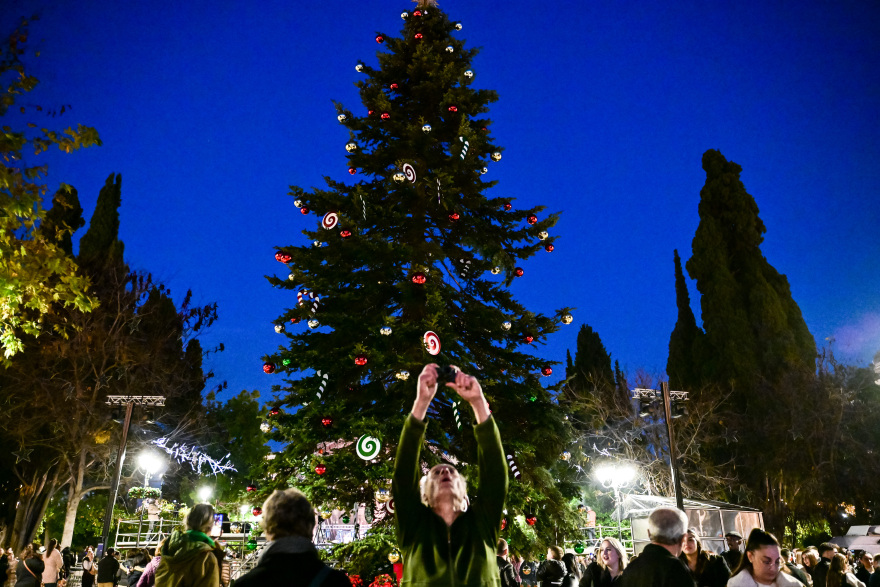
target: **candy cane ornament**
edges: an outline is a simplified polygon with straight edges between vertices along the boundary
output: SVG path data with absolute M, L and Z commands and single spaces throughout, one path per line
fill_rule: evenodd
M 462 143 L 463 141 L 463 147 L 460 156 L 460 160 L 464 160 L 466 156 L 469 149 L 469 141 L 467 140 L 462 136 L 458 137 Z
M 417 178 L 415 170 L 411 164 L 406 163 L 402 165 L 402 170 L 405 175 L 406 179 L 412 183 L 416 183 Z
M 506 456 L 511 472 L 515 479 L 520 480 L 521 478 L 521 473 L 516 463 L 512 454 L 505 455 Z

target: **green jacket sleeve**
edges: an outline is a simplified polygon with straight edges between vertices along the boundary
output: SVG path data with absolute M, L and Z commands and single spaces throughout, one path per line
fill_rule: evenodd
M 394 499 L 396 522 L 399 546 L 402 548 L 412 543 L 415 537 L 422 511 L 426 507 L 421 502 L 419 483 L 419 456 L 427 425 L 410 414 L 405 422 L 397 449 L 392 489 Z
M 478 449 L 479 481 L 479 494 L 474 507 L 480 528 L 486 542 L 494 547 L 500 533 L 500 524 L 508 488 L 508 477 L 506 463 L 499 431 L 491 414 L 488 419 L 474 428 Z

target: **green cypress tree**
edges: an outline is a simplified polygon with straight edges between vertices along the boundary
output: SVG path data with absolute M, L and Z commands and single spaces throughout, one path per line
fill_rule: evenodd
M 543 207 L 518 210 L 505 198 L 489 196 L 491 169 L 502 155 L 489 130 L 488 105 L 497 99 L 496 92 L 473 88 L 472 58 L 478 53 L 456 37 L 457 25 L 435 6 L 421 7 L 407 14 L 400 37 L 379 33 L 378 69 L 362 64 L 356 68 L 365 76 L 357 83 L 364 108 L 356 112 L 337 104 L 338 119 L 348 132 L 347 165 L 355 181 L 326 180 L 328 189 L 291 188 L 295 206 L 323 221 L 314 230 L 305 230 L 307 244 L 280 247 L 275 259 L 288 264 L 291 272 L 269 282 L 299 296 L 276 321 L 276 330 L 283 331 L 286 345 L 267 357 L 264 369 L 284 378 L 283 394 L 269 421 L 277 428 L 271 437 L 288 443 L 281 456 L 269 462 L 275 486 L 293 484 L 308 492 L 317 505 L 350 507 L 353 502 L 373 504 L 374 491 L 386 488 L 392 473 L 396 443 L 415 396 L 416 378 L 425 363 L 453 364 L 479 378 L 501 432 L 506 452 L 514 458 L 522 479 L 512 479 L 508 502 L 511 533 L 536 529 L 550 540 L 554 526 L 565 528 L 566 492 L 575 495 L 575 487 L 555 482 L 551 470 L 566 443 L 564 418 L 540 379 L 552 366 L 531 351 L 557 329 L 568 308 L 549 316 L 529 311 L 508 291 L 513 279 L 528 280 L 518 262 L 553 247 L 547 232 L 557 221 L 557 214 L 542 214 Z M 431 407 L 424 460 L 433 465 L 443 453 L 458 461 L 465 475 L 476 481 L 476 451 L 469 408 L 441 390 Z M 380 439 L 382 449 L 366 461 L 356 455 L 356 442 L 364 436 Z M 540 518 L 535 528 L 513 523 L 513 516 L 533 513 Z M 427 345 L 439 341 L 439 355 L 428 354 Z M 525 538 L 513 538 L 525 549 Z
M 678 319 L 670 337 L 668 358 L 666 370 L 672 389 L 689 390 L 697 390 L 701 382 L 700 370 L 701 364 L 698 353 L 702 342 L 703 332 L 697 325 L 690 303 L 689 295 L 681 264 L 681 259 L 676 249 L 674 255 L 676 300 L 678 311 Z
M 758 214 L 758 205 L 740 181 L 741 166 L 727 160 L 717 150 L 707 150 L 701 163 L 707 175 L 699 206 L 700 222 L 692 244 L 693 254 L 686 266 L 701 295 L 702 319 L 706 343 L 703 363 L 708 381 L 744 390 L 753 386 L 759 377 L 772 382 L 794 369 L 815 369 L 816 345 L 791 294 L 787 279 L 769 264 L 759 249 L 766 229 Z
M 80 240 L 80 249 L 76 262 L 94 279 L 106 279 L 108 270 L 120 276 L 127 271 L 123 260 L 124 244 L 118 239 L 119 227 L 119 208 L 121 204 L 121 175 L 111 173 L 105 182 L 105 186 L 100 190 L 95 209 L 86 232 Z
M 573 380 L 568 384 L 575 389 L 586 391 L 595 389 L 602 390 L 607 390 L 614 386 L 615 380 L 611 364 L 611 358 L 600 338 L 599 334 L 587 324 L 583 324 L 578 332 L 577 345 L 572 371 Z

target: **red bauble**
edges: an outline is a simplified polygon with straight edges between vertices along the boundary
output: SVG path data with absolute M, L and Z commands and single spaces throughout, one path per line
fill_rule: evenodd
M 367 364 L 368 360 L 366 356 L 367 355 L 360 354 L 355 357 L 354 361 L 357 366 L 363 366 Z
M 271 374 L 275 372 L 275 368 L 274 364 L 266 362 L 263 366 L 263 371 L 268 374 Z
M 331 426 L 333 421 L 332 418 L 328 417 L 323 417 L 325 418 L 322 418 L 321 422 L 324 427 L 329 427 Z
M 457 106 L 453 105 L 448 107 L 448 111 L 452 112 L 456 112 L 458 111 Z
M 552 368 L 548 366 L 541 368 L 541 372 L 543 376 L 548 376 L 552 374 Z
M 535 515 L 531 514 L 526 517 L 526 521 L 530 526 L 534 526 L 535 525 L 537 521 L 537 517 Z
M 397 90 L 399 86 L 398 85 L 397 83 L 393 83 L 390 85 L 390 89 L 395 90 Z
M 298 317 L 294 317 L 290 319 L 290 321 L 291 323 L 296 324 L 300 322 L 302 318 Z
M 269 416 L 272 417 L 278 416 L 280 414 L 280 410 L 278 408 L 274 408 L 269 411 Z
M 417 10 L 413 12 L 414 17 L 415 16 L 418 17 L 422 16 L 422 12 L 419 10 Z
M 426 283 L 426 275 L 422 272 L 418 272 L 412 275 L 412 282 L 416 284 L 422 285 L 422 284 Z
M 254 507 L 252 510 L 252 514 L 256 517 L 261 516 L 262 512 L 262 508 L 260 507 Z
M 306 215 L 309 213 L 309 209 L 306 207 L 301 207 L 300 210 L 301 214 Z
M 554 245 L 550 244 L 549 244 L 545 246 L 545 251 L 549 252 L 553 252 L 554 248 Z
M 352 175 L 356 174 L 357 173 L 357 169 L 354 167 L 349 167 L 348 170 L 348 172 Z
M 346 230 L 342 230 L 339 235 L 343 238 L 349 238 L 352 234 L 350 231 Z
M 280 252 L 276 252 L 275 257 L 276 261 L 283 262 L 281 263 L 286 263 L 290 261 L 291 260 L 291 256 L 285 253 L 278 251 Z
M 518 267 L 516 268 L 515 269 L 515 275 L 518 277 L 523 275 L 524 274 L 524 270 L 522 268 Z
M 508 523 L 507 518 L 502 518 L 501 525 L 501 529 L 502 531 L 506 529 Z
M 384 37 L 381 35 L 380 35 L 376 37 L 376 42 L 379 43 L 383 43 L 384 41 Z
M 256 491 L 257 487 L 253 484 L 249 484 L 248 486 L 247 484 L 246 491 L 248 492 L 252 492 Z
M 481 131 L 482 130 L 484 132 L 488 132 L 488 128 L 486 127 L 482 127 Z
M 420 33 L 416 33 L 414 37 L 416 40 L 420 40 L 423 39 L 423 35 Z
M 458 213 L 454 212 L 454 213 L 448 215 L 449 220 L 452 222 L 458 221 L 460 219 L 460 215 Z
M 373 116 L 375 112 L 374 110 L 368 110 L 368 116 Z
M 326 471 L 326 466 L 323 464 L 318 464 L 315 468 L 315 472 L 319 475 L 323 475 Z
M 536 224 L 538 219 L 537 218 L 535 215 L 530 215 L 529 217 L 528 215 L 527 222 L 530 224 Z
M 527 335 L 524 337 L 524 341 L 527 343 L 531 343 L 534 341 L 534 337 L 531 335 Z
M 386 120 L 390 119 L 390 114 L 387 112 L 385 112 L 381 114 L 381 119 Z
M 503 205 L 503 209 L 506 211 L 508 211 L 512 209 L 512 204 L 508 202 Z

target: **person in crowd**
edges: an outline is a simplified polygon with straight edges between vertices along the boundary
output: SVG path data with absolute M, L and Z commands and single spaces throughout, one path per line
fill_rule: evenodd
M 403 570 L 402 587 L 417 584 L 422 587 L 480 583 L 494 587 L 500 583 L 495 554 L 508 484 L 508 474 L 499 432 L 477 379 L 453 367 L 440 370 L 436 364 L 427 364 L 418 377 L 416 400 L 403 428 L 397 450 L 393 480 L 393 492 L 395 499 L 398 543 L 403 553 Z M 479 471 L 479 500 L 469 508 L 465 479 L 449 464 L 439 464 L 431 468 L 420 483 L 420 450 L 424 442 L 427 410 L 438 390 L 438 377 L 443 374 L 446 385 L 472 406 L 476 422 L 475 430 Z
M 63 563 L 62 578 L 69 579 L 70 575 L 70 571 L 72 567 L 76 565 L 76 557 L 74 553 L 68 545 L 61 550 L 61 556 Z
M 598 560 L 589 563 L 584 572 L 579 587 L 609 587 L 616 586 L 620 579 L 622 574 L 628 563 L 628 557 L 623 545 L 615 538 L 606 536 L 600 544 Z
M 81 587 L 94 587 L 95 583 L 95 577 L 97 573 L 97 566 L 94 560 L 94 553 L 92 547 L 88 546 L 84 552 L 82 560 L 82 568 Z
M 831 561 L 839 549 L 834 543 L 822 543 L 818 548 L 819 562 L 811 569 L 811 573 L 814 587 L 826 587 L 826 579 L 828 571 L 830 568 Z
M 503 539 L 499 539 L 496 550 L 496 561 L 499 569 L 500 583 L 501 587 L 518 587 L 518 583 L 516 579 L 516 573 L 512 564 L 509 560 L 508 546 L 507 541 Z
M 880 553 L 874 555 L 873 560 L 873 565 L 874 571 L 870 579 L 869 587 L 880 587 Z
M 515 573 L 515 576 L 518 586 L 520 582 L 520 570 L 523 562 L 523 558 L 517 554 L 515 553 L 510 555 L 508 560 L 510 561 Z
M 803 553 L 802 558 L 804 570 L 809 576 L 812 583 L 812 573 L 819 561 L 818 551 L 814 547 L 810 547 Z
M 524 561 L 521 563 L 519 576 L 522 587 L 532 587 L 537 585 L 537 578 L 536 574 L 537 570 L 537 564 L 533 561 Z
M 851 572 L 851 568 L 847 559 L 843 554 L 836 553 L 831 560 L 826 577 L 826 587 L 866 587 L 864 583 L 858 580 L 855 575 Z
M 255 568 L 234 582 L 235 587 L 258 587 L 262 586 L 295 587 L 317 586 L 326 587 L 350 587 L 350 582 L 345 573 L 330 568 L 321 561 L 312 540 L 316 522 L 314 509 L 304 494 L 296 489 L 291 488 L 273 492 L 263 505 L 262 522 L 267 543 Z
M 5 586 L 8 578 L 8 574 L 10 567 L 10 563 L 9 558 L 5 550 L 0 549 L 0 587 Z
M 15 587 L 40 587 L 42 584 L 42 575 L 45 569 L 44 562 L 41 555 L 33 544 L 28 544 L 19 556 L 19 561 L 16 567 L 16 580 Z
M 695 583 L 686 565 L 678 558 L 682 549 L 682 544 L 687 532 L 687 517 L 681 510 L 667 507 L 658 507 L 652 511 L 648 518 L 648 535 L 651 543 L 645 546 L 641 554 L 630 563 L 623 572 L 620 583 L 620 587 L 694 587 Z
M 225 555 L 222 549 L 207 533 L 211 530 L 214 520 L 214 508 L 210 504 L 202 503 L 194 506 L 187 515 L 185 522 L 186 531 L 174 530 L 165 542 L 160 552 L 162 557 L 155 573 L 155 583 L 157 587 L 217 587 L 223 584 L 221 577 L 228 576 L 228 567 L 223 570 Z
M 97 564 L 98 570 L 96 578 L 98 587 L 114 587 L 117 580 L 117 574 L 120 568 L 120 564 L 116 556 L 116 550 L 113 548 L 107 548 L 104 555 Z
M 161 560 L 161 556 L 159 553 L 164 543 L 164 539 L 156 549 L 151 552 L 152 558 L 146 566 L 137 583 L 137 587 L 155 587 L 155 572 Z
M 689 528 L 683 544 L 682 551 L 679 557 L 687 566 L 698 587 L 725 587 L 730 576 L 730 570 L 725 561 L 721 556 L 704 549 L 701 542 L 697 536 L 696 528 Z
M 595 511 L 588 505 L 586 505 L 586 527 L 588 535 L 589 543 L 591 546 L 595 543 L 596 535 L 596 527 L 597 515 Z
M 127 579 L 127 583 L 128 587 L 134 587 L 137 585 L 152 557 L 147 549 L 139 549 L 130 555 L 129 559 L 131 564 L 131 569 L 128 574 Z
M 546 558 L 539 566 L 537 572 L 537 579 L 541 584 L 542 587 L 561 587 L 566 573 L 566 569 L 565 565 L 562 561 L 563 551 L 560 547 L 555 545 L 549 547 L 547 553 Z
M 742 559 L 742 554 L 741 549 L 743 538 L 739 532 L 735 531 L 730 531 L 725 534 L 727 549 L 721 553 L 721 555 L 725 561 L 729 569 L 736 569 L 739 565 Z
M 753 587 L 762 586 L 785 587 L 801 587 L 801 583 L 784 570 L 788 570 L 783 563 L 778 541 L 773 535 L 755 527 L 751 532 L 746 543 L 746 549 L 739 566 L 733 571 L 733 575 L 727 583 L 727 587 Z
M 55 538 L 49 539 L 48 548 L 43 556 L 44 568 L 42 576 L 42 582 L 45 587 L 56 587 L 58 581 L 64 568 L 64 562 L 58 548 L 58 542 Z
M 563 580 L 563 587 L 578 587 L 581 579 L 581 572 L 574 553 L 565 553 L 562 558 L 562 562 L 564 563 L 566 570 L 566 574 Z
M 874 572 L 873 561 L 873 555 L 867 551 L 863 551 L 860 555 L 859 560 L 859 567 L 856 572 L 855 575 L 857 579 L 866 585 L 869 585 L 871 576 Z
M 802 569 L 797 566 L 793 559 L 791 551 L 786 548 L 782 548 L 780 553 L 784 563 L 788 569 L 789 573 L 806 587 L 812 587 L 812 582 L 811 577 Z

